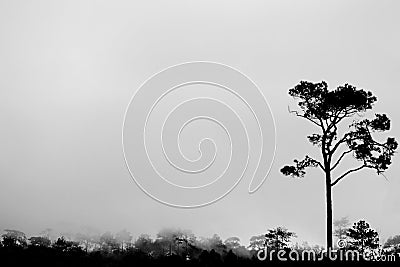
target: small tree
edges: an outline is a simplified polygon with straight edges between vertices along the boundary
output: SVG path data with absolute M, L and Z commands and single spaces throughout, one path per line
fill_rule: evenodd
M 4 232 L 6 233 L 2 234 L 2 242 L 4 247 L 25 247 L 27 244 L 27 239 L 25 233 L 22 232 L 17 230 L 5 229 Z
M 153 241 L 149 235 L 145 234 L 141 234 L 136 240 L 134 243 L 135 248 L 147 254 L 148 254 L 152 251 L 153 247 Z
M 266 245 L 270 247 L 272 247 L 277 251 L 279 250 L 287 247 L 292 238 L 297 237 L 295 233 L 293 232 L 289 232 L 286 228 L 282 227 L 276 227 L 278 228 L 269 229 L 265 235 L 266 239 Z
M 180 231 L 176 229 L 166 228 L 164 228 L 157 233 L 157 238 L 156 243 L 160 246 L 162 250 L 166 252 L 166 254 L 170 256 L 174 254 L 177 254 L 179 249 L 179 243 Z
M 188 256 L 189 247 L 194 243 L 196 238 L 194 234 L 189 230 L 184 230 L 178 229 L 174 231 L 173 235 L 175 246 L 177 249 L 177 254 L 180 255 L 183 253 Z
M 66 240 L 64 236 L 61 236 L 56 240 L 52 246 L 55 249 L 64 252 L 81 251 L 81 249 L 78 242 L 70 241 L 71 240 Z
M 222 240 L 218 234 L 214 234 L 211 238 L 208 239 L 208 243 L 211 249 L 218 253 L 222 253 L 226 248 Z
M 100 236 L 100 242 L 102 250 L 104 250 L 108 252 L 112 252 L 119 249 L 119 244 L 111 232 L 106 232 Z
M 249 248 L 252 250 L 256 250 L 257 251 L 264 248 L 266 240 L 265 235 L 258 235 L 256 236 L 252 236 L 250 239 L 250 243 L 248 247 Z
M 326 82 L 315 83 L 302 81 L 289 91 L 289 95 L 298 100 L 299 111 L 290 111 L 295 115 L 305 119 L 318 128 L 318 132 L 309 135 L 308 139 L 311 144 L 317 146 L 321 152 L 322 160 L 317 160 L 307 155 L 303 160 L 294 160 L 294 165 L 284 166 L 280 171 L 285 175 L 296 177 L 304 177 L 306 167 L 319 167 L 324 174 L 326 197 L 326 222 L 327 248 L 332 248 L 332 220 L 333 216 L 332 207 L 332 188 L 350 174 L 367 168 L 375 170 L 380 175 L 390 166 L 392 157 L 398 145 L 395 139 L 390 137 L 384 142 L 380 142 L 374 139 L 372 134 L 376 132 L 382 132 L 390 130 L 390 119 L 384 114 L 375 114 L 375 118 L 369 119 L 355 120 L 349 125 L 349 129 L 339 136 L 339 127 L 347 119 L 364 113 L 372 108 L 377 99 L 372 93 L 347 84 L 330 91 Z M 347 155 L 353 155 L 353 158 L 361 162 L 361 164 L 336 176 L 333 172 Z
M 120 231 L 116 234 L 116 239 L 121 245 L 121 250 L 123 251 L 126 246 L 131 242 L 132 238 L 132 237 L 131 233 L 124 229 Z
M 224 244 L 228 250 L 234 250 L 240 247 L 241 246 L 240 242 L 240 238 L 236 237 L 230 237 L 225 240 Z
M 379 247 L 379 238 L 378 234 L 375 230 L 371 229 L 369 224 L 363 220 L 361 220 L 355 223 L 354 223 L 352 227 L 348 230 L 347 235 L 350 239 L 350 248 L 352 249 L 356 249 L 362 253 L 367 249 L 374 249 Z

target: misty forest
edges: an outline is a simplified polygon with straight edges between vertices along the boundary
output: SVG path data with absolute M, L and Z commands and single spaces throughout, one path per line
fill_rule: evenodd
M 306 242 L 296 242 L 296 233 L 282 226 L 266 229 L 264 233 L 256 233 L 248 240 L 241 240 L 233 235 L 223 240 L 217 233 L 210 237 L 198 237 L 191 231 L 177 228 L 160 230 L 156 236 L 144 234 L 133 237 L 129 231 L 123 230 L 115 233 L 90 231 L 79 233 L 57 233 L 49 228 L 35 235 L 27 236 L 22 229 L 3 229 L 0 246 L 0 264 L 13 265 L 86 266 L 159 266 L 167 264 L 197 266 L 244 265 L 263 265 L 270 260 L 283 264 L 295 261 L 316 261 L 315 257 L 325 261 L 336 260 L 329 257 L 328 253 L 338 256 L 340 252 L 356 251 L 362 254 L 368 253 L 370 262 L 384 258 L 388 261 L 398 261 L 400 253 L 400 232 L 393 233 L 391 237 L 384 240 L 380 239 L 378 231 L 363 218 L 354 220 L 350 217 L 336 218 L 334 214 L 334 208 L 332 188 L 341 185 L 342 179 L 351 179 L 352 173 L 362 171 L 366 174 L 385 177 L 384 173 L 390 166 L 398 145 L 395 138 L 384 136 L 391 126 L 391 122 L 387 114 L 369 114 L 378 98 L 372 92 L 347 84 L 330 91 L 326 82 L 313 83 L 306 81 L 302 81 L 289 90 L 289 94 L 298 103 L 298 108 L 289 107 L 289 112 L 303 120 L 312 131 L 307 138 L 311 145 L 309 149 L 319 151 L 320 158 L 314 158 L 307 155 L 303 160 L 294 160 L 294 165 L 281 166 L 282 180 L 287 176 L 297 179 L 305 177 L 307 168 L 319 168 L 325 187 L 316 189 L 326 196 L 326 244 L 311 245 Z M 305 251 L 314 253 L 314 257 L 299 258 Z M 346 167 L 351 163 L 354 167 L 344 170 L 339 167 L 346 161 Z M 363 263 L 368 259 L 360 258 Z M 352 264 L 357 260 L 351 258 Z
M 168 229 L 163 229 L 153 238 L 145 233 L 135 238 L 126 230 L 122 230 L 116 233 L 107 232 L 100 234 L 88 231 L 87 233 L 63 233 L 58 238 L 51 229 L 45 229 L 36 236 L 27 237 L 22 231 L 8 229 L 4 230 L 0 250 L 0 258 L 2 263 L 10 266 L 20 265 L 57 266 L 162 266 L 170 264 L 182 266 L 214 266 L 263 265 L 269 261 L 278 262 L 277 254 L 272 251 L 281 251 L 279 263 L 307 261 L 311 262 L 336 260 L 325 257 L 324 247 L 317 245 L 311 245 L 306 242 L 298 243 L 292 241 L 296 234 L 283 227 L 269 229 L 264 233 L 252 236 L 249 241 L 249 245 L 243 245 L 239 237 L 230 237 L 223 241 L 217 233 L 210 237 L 196 237 L 190 230 Z M 400 235 L 392 236 L 382 243 L 377 232 L 363 219 L 352 224 L 346 216 L 333 222 L 335 226 L 334 235 L 338 240 L 346 240 L 346 247 L 335 246 L 334 252 L 355 250 L 361 253 L 374 250 L 368 263 L 372 263 L 376 259 L 386 257 L 388 262 L 394 263 L 399 260 L 398 254 L 400 250 Z M 359 262 L 366 264 L 365 259 L 352 257 L 347 260 L 353 264 Z M 266 251 L 271 251 L 263 262 L 258 258 L 257 254 L 261 255 Z M 304 258 L 300 258 L 301 255 L 308 255 Z M 311 250 L 315 254 L 308 254 Z M 295 250 L 296 254 L 290 253 Z M 391 255 L 395 255 L 393 259 Z

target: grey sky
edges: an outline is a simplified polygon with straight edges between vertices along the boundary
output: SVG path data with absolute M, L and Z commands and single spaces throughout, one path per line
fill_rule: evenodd
M 302 79 L 314 81 L 326 80 L 331 88 L 347 82 L 372 91 L 379 98 L 374 111 L 387 113 L 393 122 L 390 135 L 400 138 L 400 114 L 398 110 L 398 80 L 400 68 L 399 1 L 318 1 L 0 1 L 0 16 L 0 228 L 15 228 L 34 234 L 47 227 L 77 229 L 88 224 L 99 229 L 115 231 L 126 228 L 136 236 L 141 232 L 153 234 L 163 227 L 173 226 L 192 229 L 197 235 L 219 234 L 224 238 L 237 234 L 246 244 L 251 235 L 264 233 L 268 227 L 283 225 L 298 233 L 299 239 L 324 244 L 324 183 L 318 170 L 313 170 L 301 181 L 280 176 L 279 169 L 294 158 L 299 158 L 309 151 L 317 152 L 305 139 L 314 129 L 310 124 L 289 114 L 286 107 L 296 107 L 286 91 Z M 278 149 L 272 172 L 263 187 L 255 194 L 247 195 L 248 181 L 244 181 L 227 197 L 213 205 L 199 209 L 189 210 L 174 209 L 160 204 L 146 196 L 132 181 L 125 167 L 121 147 L 121 129 L 124 112 L 132 95 L 147 78 L 168 66 L 194 60 L 207 60 L 234 66 L 255 81 L 269 101 L 277 123 Z M 349 215 L 352 220 L 366 219 L 386 237 L 400 232 L 399 160 L 397 155 L 387 174 L 389 182 L 367 170 L 353 175 L 334 188 L 334 217 Z

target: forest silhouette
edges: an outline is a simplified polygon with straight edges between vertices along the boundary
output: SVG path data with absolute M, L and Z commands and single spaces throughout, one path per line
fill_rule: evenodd
M 142 234 L 134 239 L 129 231 L 123 230 L 116 233 L 106 232 L 102 234 L 94 233 L 69 233 L 56 237 L 51 229 L 44 230 L 39 235 L 28 237 L 22 232 L 17 230 L 5 229 L 1 237 L 0 248 L 0 258 L 3 266 L 23 266 L 28 265 L 53 266 L 163 266 L 172 264 L 174 266 L 236 266 L 249 265 L 253 266 L 264 265 L 269 261 L 283 265 L 295 262 L 308 262 L 308 264 L 330 261 L 339 261 L 343 264 L 349 263 L 353 265 L 358 263 L 371 264 L 381 261 L 385 257 L 385 262 L 394 264 L 399 261 L 400 245 L 400 235 L 390 237 L 384 244 L 379 244 L 379 234 L 364 220 L 356 221 L 351 227 L 348 218 L 342 218 L 335 221 L 335 230 L 334 234 L 337 240 L 345 241 L 346 246 L 335 246 L 332 255 L 338 255 L 342 252 L 357 251 L 361 254 L 368 251 L 373 253 L 369 259 L 351 257 L 340 260 L 338 257 L 332 260 L 328 255 L 324 247 L 316 245 L 312 246 L 305 242 L 299 244 L 293 240 L 297 235 L 283 227 L 279 227 L 268 229 L 265 234 L 256 235 L 251 237 L 247 246 L 241 244 L 241 240 L 237 237 L 230 237 L 223 241 L 216 233 L 209 238 L 197 237 L 189 230 L 165 229 L 159 231 L 155 238 Z M 316 257 L 292 257 L 293 251 L 298 255 L 308 255 L 308 252 L 313 252 Z M 259 255 L 264 253 L 270 251 L 266 260 L 260 260 Z M 281 251 L 281 255 L 278 257 L 277 251 Z

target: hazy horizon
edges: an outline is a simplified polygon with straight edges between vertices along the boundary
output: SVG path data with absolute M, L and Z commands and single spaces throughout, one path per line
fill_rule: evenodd
M 288 107 L 297 108 L 287 91 L 301 80 L 316 81 L 326 80 L 331 90 L 345 82 L 371 91 L 379 98 L 371 113 L 386 113 L 393 123 L 387 135 L 400 138 L 400 115 L 397 104 L 400 94 L 397 89 L 400 69 L 399 1 L 218 1 L 114 1 L 82 1 L 0 1 L 0 73 L 0 125 L 0 229 L 17 229 L 34 235 L 48 227 L 68 231 L 80 231 L 81 227 L 91 226 L 102 232 L 126 229 L 136 237 L 144 232 L 154 236 L 163 227 L 190 229 L 198 236 L 210 236 L 216 232 L 224 239 L 237 235 L 245 245 L 251 236 L 265 233 L 268 228 L 284 226 L 298 234 L 298 240 L 325 246 L 325 199 L 324 182 L 320 170 L 311 170 L 304 179 L 291 179 L 280 174 L 280 168 L 305 154 L 318 155 L 318 150 L 305 139 L 316 129 L 309 123 L 288 113 Z M 271 173 L 262 187 L 254 194 L 247 194 L 248 178 L 226 197 L 212 205 L 197 209 L 176 209 L 161 204 L 146 196 L 132 180 L 125 166 L 121 143 L 123 115 L 132 96 L 144 81 L 154 74 L 172 65 L 196 60 L 217 62 L 234 67 L 251 78 L 267 98 L 276 121 L 277 151 Z M 399 158 L 396 154 L 386 174 L 388 181 L 371 170 L 364 170 L 348 177 L 333 189 L 334 218 L 349 216 L 352 222 L 365 218 L 383 239 L 400 233 L 400 176 Z

